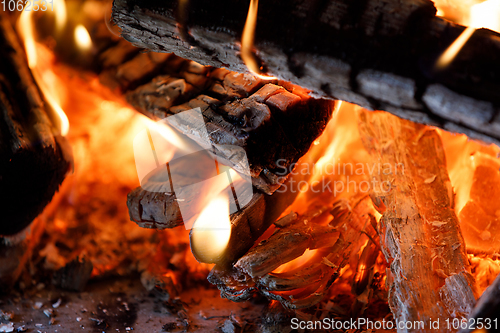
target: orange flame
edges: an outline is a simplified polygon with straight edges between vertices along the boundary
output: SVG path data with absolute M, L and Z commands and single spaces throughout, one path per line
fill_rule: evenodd
M 451 45 L 447 49 L 439 58 L 435 66 L 436 70 L 441 70 L 445 68 L 450 64 L 478 28 L 487 28 L 495 31 L 500 32 L 500 0 L 487 0 L 485 2 L 471 6 L 470 11 L 469 25 Z M 443 10 L 438 9 L 441 14 L 445 14 Z
M 90 49 L 92 45 L 92 41 L 90 36 L 87 30 L 83 25 L 80 24 L 76 26 L 74 33 L 75 37 L 75 41 L 78 47 L 82 50 L 86 50 Z
M 49 87 L 53 87 L 50 81 L 55 77 L 46 69 L 42 69 L 38 64 L 38 57 L 36 43 L 34 36 L 34 31 L 32 15 L 33 10 L 24 10 L 21 15 L 18 24 L 18 30 L 20 31 L 24 44 L 28 60 L 28 65 L 32 72 L 34 78 L 51 109 L 52 113 L 52 118 L 61 135 L 66 136 L 69 131 L 69 120 L 61 107 L 59 102 L 57 92 L 52 91 Z M 58 28 L 66 22 L 66 12 L 60 9 L 55 11 L 55 15 L 56 25 Z M 65 2 L 61 0 L 56 1 L 55 7 L 60 4 L 58 2 Z M 65 8 L 64 3 L 61 7 L 61 8 Z
M 229 217 L 229 200 L 225 193 L 221 193 L 208 204 L 201 212 L 193 227 L 191 235 L 191 243 L 192 251 L 195 256 L 200 262 L 211 263 L 217 263 L 220 259 L 221 255 L 225 252 L 227 246 L 231 235 L 231 223 Z
M 241 56 L 245 64 L 251 73 L 260 78 L 264 80 L 273 80 L 277 79 L 276 77 L 263 75 L 261 69 L 258 65 L 258 62 L 254 53 L 253 54 L 253 49 L 255 33 L 257 22 L 258 4 L 258 0 L 251 0 L 242 36 L 241 49 Z

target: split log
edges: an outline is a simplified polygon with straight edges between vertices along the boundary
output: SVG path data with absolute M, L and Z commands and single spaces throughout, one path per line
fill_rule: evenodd
M 255 47 L 265 69 L 279 78 L 312 90 L 316 95 L 349 101 L 369 109 L 387 110 L 404 118 L 442 127 L 448 130 L 462 132 L 474 138 L 497 143 L 500 138 L 500 99 L 497 93 L 500 88 L 500 68 L 496 65 L 500 56 L 500 34 L 484 29 L 477 30 L 449 67 L 442 71 L 434 70 L 436 60 L 465 28 L 435 16 L 436 10 L 431 0 L 382 1 L 370 0 L 360 3 L 346 0 L 310 1 L 306 0 L 290 1 L 281 0 L 260 2 L 255 41 Z M 196 0 L 188 1 L 184 11 L 180 11 L 179 1 L 114 0 L 113 19 L 122 30 L 123 37 L 137 46 L 159 52 L 173 52 L 180 56 L 203 64 L 243 73 L 249 72 L 239 56 L 241 35 L 248 8 L 248 1 L 219 1 L 215 3 Z
M 140 112 L 154 120 L 158 120 L 188 110 L 199 107 L 202 112 L 205 123 L 203 128 L 193 130 L 195 136 L 205 140 L 203 133 L 208 132 L 210 141 L 214 144 L 215 154 L 226 160 L 234 152 L 230 149 L 220 150 L 219 147 L 228 145 L 242 147 L 246 152 L 254 186 L 265 193 L 271 194 L 281 185 L 289 171 L 288 167 L 306 153 L 312 143 L 322 132 L 331 116 L 334 105 L 334 101 L 318 100 L 309 97 L 306 90 L 283 81 L 266 82 L 251 75 L 234 73 L 227 70 L 208 67 L 170 55 L 154 53 L 143 53 L 116 67 L 110 66 L 100 74 L 101 81 L 111 87 L 119 87 L 126 95 L 128 102 Z M 120 55 L 123 48 L 116 45 L 116 52 Z
M 445 157 L 441 140 L 436 131 L 382 112 L 369 112 L 361 111 L 359 124 L 360 136 L 374 163 L 384 166 L 391 165 L 390 169 L 371 175 L 382 186 L 373 188 L 375 197 L 382 201 L 386 208 L 378 226 L 381 242 L 381 248 L 391 268 L 387 278 L 390 286 L 389 295 L 389 304 L 395 318 L 400 321 L 423 321 L 425 325 L 421 332 L 435 332 L 429 326 L 429 321 L 440 319 L 440 332 L 449 332 L 444 321 L 449 318 L 463 318 L 468 316 L 475 303 L 473 281 L 469 268 L 464 241 L 461 233 L 458 219 L 453 208 L 453 192 L 447 172 Z
M 64 139 L 55 133 L 55 129 L 49 117 L 48 109 L 27 65 L 26 56 L 8 20 L 4 15 L 0 15 L 0 44 L 2 48 L 0 55 L 0 185 L 0 200 L 1 212 L 0 235 L 12 235 L 24 229 L 46 206 L 63 180 L 65 175 L 70 165 L 65 158 L 63 148 L 67 145 Z

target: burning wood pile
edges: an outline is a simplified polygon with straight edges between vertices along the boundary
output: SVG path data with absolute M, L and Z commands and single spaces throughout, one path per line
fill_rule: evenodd
M 150 1 L 114 0 L 113 17 L 125 39 L 113 35 L 99 15 L 82 21 L 83 39 L 77 47 L 87 58 L 72 58 L 55 44 L 66 41 L 49 34 L 36 43 L 32 25 L 44 21 L 23 13 L 19 20 L 26 25 L 18 28 L 27 53 L 26 58 L 7 17 L 2 21 L 0 42 L 11 50 L 0 55 L 12 68 L 2 71 L 3 133 L 8 134 L 0 180 L 9 186 L 1 189 L 9 209 L 0 231 L 5 237 L 20 231 L 44 209 L 72 163 L 75 168 L 42 214 L 31 224 L 32 235 L 23 239 L 4 238 L 0 277 L 5 288 L 16 284 L 23 290 L 36 273 L 62 289 L 83 290 L 89 280 L 140 273 L 143 287 L 170 305 L 181 292 L 207 280 L 218 288 L 222 297 L 237 302 L 266 298 L 269 322 L 259 328 L 291 330 L 293 319 L 342 322 L 370 318 L 376 323 L 391 322 L 390 330 L 428 332 L 476 329 L 481 319 L 496 325 L 490 307 L 496 307 L 499 242 L 500 148 L 443 131 L 450 130 L 498 144 L 498 73 L 494 64 L 500 54 L 497 32 L 479 29 L 449 61 L 444 58 L 445 51 L 465 28 L 435 16 L 435 7 L 430 1 L 379 4 L 369 0 L 362 9 L 343 1 L 275 2 L 268 4 L 240 1 L 210 5 L 199 1 Z M 35 165 L 37 170 L 36 203 L 19 208 L 26 187 L 16 181 Z M 155 160 L 156 168 L 142 172 L 137 161 L 142 158 Z M 206 183 L 226 174 L 230 182 Z M 44 138 L 42 145 L 28 143 L 36 137 Z M 68 132 L 63 109 L 73 129 Z M 225 325 L 242 326 L 233 318 Z M 178 320 L 190 322 L 181 310 Z M 246 163 L 233 159 L 244 154 Z M 79 87 L 78 92 L 68 88 L 70 83 Z M 144 53 L 129 43 L 150 50 Z M 22 270 L 30 262 L 31 272 Z M 323 15 L 313 20 L 312 12 Z

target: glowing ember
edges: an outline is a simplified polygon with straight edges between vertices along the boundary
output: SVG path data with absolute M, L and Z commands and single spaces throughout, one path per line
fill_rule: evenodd
M 191 271 L 202 270 L 207 266 L 192 264 L 193 258 L 187 251 L 179 250 L 176 258 L 169 258 L 169 252 L 161 247 L 167 243 L 187 242 L 187 231 L 180 227 L 168 234 L 138 228 L 128 220 L 125 194 L 137 185 L 136 171 L 130 145 L 137 133 L 146 127 L 152 128 L 171 144 L 160 160 L 169 160 L 177 150 L 189 151 L 187 144 L 175 131 L 143 116 L 131 109 L 120 99 L 108 96 L 96 78 L 87 81 L 68 77 L 77 77 L 75 69 L 52 68 L 53 62 L 47 60 L 34 38 L 31 13 L 23 12 L 19 22 L 30 66 L 42 91 L 59 118 L 61 134 L 68 134 L 69 123 L 60 105 L 68 109 L 74 128 L 68 136 L 75 152 L 76 173 L 68 178 L 57 199 L 61 202 L 48 227 L 48 236 L 69 232 L 64 241 L 73 254 L 86 254 L 93 258 L 95 276 L 117 269 L 127 257 L 121 253 L 128 251 L 143 267 L 145 262 L 162 269 L 185 262 Z M 455 210 L 460 219 L 468 249 L 479 253 L 470 255 L 479 290 L 483 291 L 500 269 L 497 259 L 489 258 L 500 250 L 500 209 L 494 201 L 500 194 L 488 186 L 488 182 L 500 182 L 499 148 L 494 146 L 486 147 L 468 140 L 466 136 L 457 136 L 440 130 L 446 152 L 449 174 L 455 194 Z M 301 192 L 290 209 L 302 215 L 314 201 L 327 205 L 340 198 L 346 198 L 351 202 L 375 190 L 361 185 L 380 170 L 366 164 L 367 156 L 359 137 L 355 105 L 339 102 L 332 120 L 302 160 L 313 166 L 309 169 L 301 168 L 312 174 L 307 183 L 309 191 Z M 207 183 L 203 192 L 212 194 L 200 196 L 191 237 L 191 249 L 197 260 L 206 263 L 217 263 L 226 251 L 231 235 L 230 206 L 228 182 L 224 175 L 224 180 Z M 361 234 L 354 247 L 359 260 L 352 261 L 339 272 L 343 279 L 366 287 L 374 272 L 381 276 L 380 281 L 384 281 L 386 267 L 382 257 L 373 257 L 378 251 L 367 251 L 375 244 Z M 262 79 L 276 79 L 262 75 L 253 48 L 257 17 L 258 0 L 251 0 L 242 40 L 241 55 L 249 70 Z M 315 262 L 330 267 L 319 250 L 306 250 L 302 256 L 275 269 L 272 274 L 288 273 Z M 437 66 L 445 67 L 451 62 L 479 25 L 472 24 L 443 55 Z M 92 44 L 88 31 L 81 24 L 74 30 L 76 45 L 82 50 L 90 48 Z M 48 263 L 51 255 L 55 266 L 62 266 L 68 258 L 57 252 L 64 250 L 47 247 L 45 251 Z M 491 0 L 471 8 L 471 18 L 479 12 L 494 12 L 497 2 Z M 66 21 L 65 5 L 57 3 L 55 20 L 57 28 L 62 30 Z M 84 88 L 69 95 L 62 82 L 75 84 Z M 234 184 L 244 180 L 231 168 L 228 172 Z M 182 276 L 167 271 L 162 275 L 174 281 L 180 281 Z M 101 255 L 102 247 L 117 257 L 107 258 Z M 161 246 L 147 242 L 155 237 L 161 238 Z M 216 162 L 217 176 L 221 175 L 225 167 Z M 375 211 L 368 212 L 378 221 L 382 215 Z M 330 184 L 327 190 L 318 188 L 325 183 Z M 333 219 L 329 217 L 320 223 L 327 224 Z M 82 231 L 82 225 L 93 232 Z M 185 6 L 187 0 L 181 0 L 180 5 Z M 85 130 L 81 124 L 91 124 Z M 440 10 L 440 14 L 446 15 L 446 10 Z
M 191 234 L 191 245 L 192 251 L 198 261 L 208 263 L 217 263 L 221 258 L 221 256 L 225 251 L 231 235 L 231 224 L 229 218 L 229 200 L 225 195 L 221 194 L 212 200 L 200 214 L 193 227 Z
M 75 36 L 75 40 L 78 47 L 82 50 L 87 50 L 91 48 L 92 44 L 92 42 L 89 34 L 87 30 L 83 25 L 80 24 L 76 26 L 74 34 Z
M 258 0 L 251 0 L 249 9 L 243 32 L 242 36 L 241 49 L 241 56 L 245 64 L 250 71 L 251 72 L 258 77 L 265 80 L 272 80 L 276 79 L 275 77 L 263 75 L 261 69 L 258 65 L 258 62 L 254 53 L 253 54 L 253 49 L 256 26 L 257 22 L 258 4 Z
M 293 270 L 298 268 L 305 264 L 317 254 L 318 250 L 314 250 L 306 249 L 303 255 L 289 262 L 282 265 L 275 269 L 272 273 L 275 274 L 281 273 Z

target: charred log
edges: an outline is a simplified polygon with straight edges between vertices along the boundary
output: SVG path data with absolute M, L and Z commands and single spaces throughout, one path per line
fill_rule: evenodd
M 232 268 L 225 268 L 218 265 L 212 270 L 208 279 L 219 288 L 223 297 L 236 301 L 248 300 L 255 291 L 259 291 L 268 298 L 280 301 L 283 306 L 289 309 L 298 309 L 311 307 L 327 297 L 329 289 L 338 277 L 342 268 L 347 264 L 355 248 L 353 245 L 366 234 L 374 235 L 375 231 L 366 219 L 370 219 L 370 199 L 366 197 L 355 203 L 353 209 L 347 201 L 343 200 L 336 202 L 331 210 L 326 207 L 313 208 L 305 215 L 297 218 L 293 221 L 287 221 L 286 225 L 275 230 L 272 236 L 258 244 L 236 262 Z M 307 249 L 317 251 L 312 257 L 301 265 L 290 270 L 278 273 L 272 272 L 277 268 L 303 255 Z M 327 224 L 323 223 L 328 212 L 333 216 L 333 220 Z M 379 250 L 374 250 L 375 258 Z M 372 269 L 364 264 L 367 270 Z
M 45 103 L 28 67 L 25 54 L 7 18 L 0 14 L 0 44 L 2 48 L 0 55 L 1 68 L 0 74 L 0 203 L 2 214 L 0 226 L 0 235 L 12 235 L 24 229 L 44 208 L 58 189 L 70 165 L 63 156 L 63 148 L 66 144 L 63 138 L 57 135 L 50 119 L 49 106 Z
M 378 227 L 381 241 L 381 248 L 391 268 L 388 274 L 389 290 L 389 304 L 396 320 L 422 320 L 426 326 L 421 332 L 434 331 L 429 326 L 429 320 L 440 318 L 441 326 L 438 331 L 446 332 L 450 330 L 442 323 L 448 318 L 458 318 L 467 317 L 475 303 L 473 287 L 473 279 L 470 273 L 464 242 L 457 217 L 452 206 L 453 200 L 453 193 L 447 172 L 445 158 L 440 137 L 435 130 L 380 112 L 373 113 L 362 111 L 360 115 L 359 129 L 362 140 L 374 163 L 388 163 L 394 167 L 391 171 L 374 173 L 373 177 L 381 184 L 385 185 L 373 189 L 375 195 L 383 204 L 377 205 L 383 214 Z
M 428 0 L 389 1 L 369 0 L 360 5 L 347 0 L 311 1 L 265 1 L 260 4 L 255 43 L 258 55 L 269 72 L 282 79 L 312 90 L 319 96 L 340 99 L 360 105 L 368 109 L 383 109 L 404 118 L 467 134 L 472 137 L 497 143 L 500 138 L 499 98 L 497 92 L 500 88 L 500 72 L 497 65 L 500 52 L 500 39 L 497 33 L 485 29 L 477 30 L 449 67 L 441 71 L 435 70 L 435 61 L 465 28 L 435 16 L 435 6 Z M 180 56 L 200 63 L 243 73 L 248 72 L 239 55 L 239 44 L 248 7 L 248 1 L 221 1 L 214 3 L 190 0 L 184 12 L 179 12 L 179 1 L 162 1 L 114 0 L 113 19 L 122 30 L 122 35 L 136 46 L 159 52 L 173 52 Z
M 123 64 L 116 66 L 111 65 L 101 73 L 101 79 L 107 86 L 116 87 L 125 92 L 128 101 L 139 111 L 152 119 L 157 120 L 195 108 L 200 108 L 205 122 L 204 128 L 194 129 L 202 139 L 201 133 L 208 131 L 210 140 L 216 148 L 217 145 L 242 147 L 246 151 L 254 186 L 265 193 L 272 194 L 286 178 L 289 166 L 305 154 L 314 140 L 321 134 L 332 113 L 334 102 L 314 99 L 308 96 L 308 91 L 283 81 L 265 81 L 250 75 L 240 74 L 226 70 L 208 67 L 170 55 L 158 53 L 141 53 Z M 215 154 L 226 159 L 232 154 L 231 150 L 224 151 L 216 150 Z M 120 57 L 123 47 L 118 44 L 115 50 Z
M 250 202 L 239 211 L 230 215 L 231 227 L 231 237 L 226 250 L 217 261 L 221 267 L 233 263 L 250 249 L 255 242 L 295 199 L 298 193 L 290 187 L 290 190 L 279 191 L 270 196 L 255 191 Z M 161 229 L 178 227 L 184 224 L 179 205 L 175 193 L 167 192 L 149 192 L 140 187 L 128 194 L 128 206 L 131 219 L 141 227 Z M 302 175 L 297 171 L 297 176 L 288 180 L 296 182 L 305 179 L 309 175 Z M 198 196 L 199 192 L 182 194 L 186 201 L 192 196 Z M 305 168 L 305 163 L 300 166 Z

